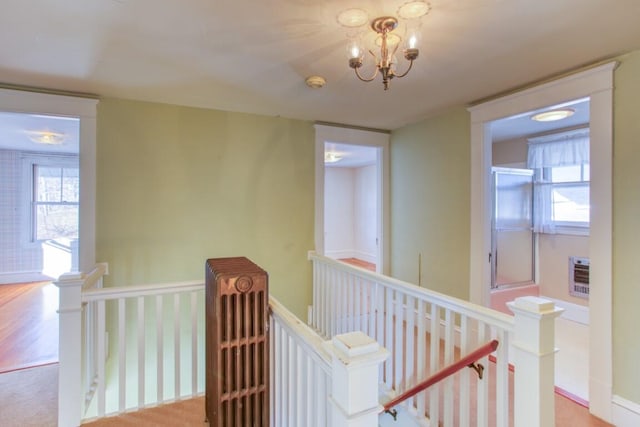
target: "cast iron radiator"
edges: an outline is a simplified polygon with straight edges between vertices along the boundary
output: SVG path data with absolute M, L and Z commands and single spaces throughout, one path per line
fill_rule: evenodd
M 206 415 L 211 427 L 267 427 L 269 423 L 269 370 L 268 315 L 268 275 L 263 269 L 244 257 L 208 259 L 206 265 L 206 394 L 205 399 Z

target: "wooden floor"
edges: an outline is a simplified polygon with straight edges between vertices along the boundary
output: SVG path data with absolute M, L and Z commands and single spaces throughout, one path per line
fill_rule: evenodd
M 54 362 L 58 361 L 58 315 L 56 311 L 58 307 L 58 289 L 51 282 L 40 282 L 36 283 L 0 285 L 0 373 Z
M 348 264 L 367 269 L 371 271 L 376 271 L 376 265 L 372 263 L 355 258 L 344 258 L 338 260 Z
M 162 427 L 182 426 L 187 427 L 200 427 L 210 425 L 205 422 L 204 397 L 175 403 L 113 417 L 105 418 L 96 421 L 83 424 L 88 427 L 111 427 L 122 426 L 143 427 L 147 426 Z M 556 427 L 610 427 L 611 425 L 589 414 L 588 409 L 574 403 L 557 394 L 555 399 L 556 413 Z

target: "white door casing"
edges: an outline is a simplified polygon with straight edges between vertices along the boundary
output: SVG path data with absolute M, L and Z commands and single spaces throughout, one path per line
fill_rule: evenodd
M 31 114 L 38 114 L 75 117 L 80 118 L 80 148 L 79 152 L 80 164 L 80 197 L 79 266 L 80 271 L 89 271 L 95 266 L 95 257 L 96 172 L 96 119 L 98 99 L 7 89 L 0 89 L 0 111 Z
M 324 193 L 325 174 L 324 156 L 325 142 L 331 142 L 343 144 L 368 146 L 379 148 L 377 158 L 377 234 L 378 238 L 377 271 L 384 274 L 389 272 L 389 168 L 389 133 L 318 124 L 314 125 L 316 131 L 315 138 L 315 251 L 323 256 L 325 251 L 324 238 Z
M 609 422 L 612 418 L 612 174 L 613 120 L 613 72 L 618 63 L 611 62 L 510 95 L 468 108 L 471 114 L 471 207 L 470 296 L 471 301 L 485 306 L 489 305 L 490 280 L 491 274 L 488 257 L 491 247 L 491 178 L 490 173 L 492 161 L 490 121 L 586 97 L 590 98 L 591 172 L 590 193 L 591 207 L 589 252 L 591 261 L 590 280 L 592 284 L 589 302 L 590 317 L 589 380 L 589 405 L 591 413 Z

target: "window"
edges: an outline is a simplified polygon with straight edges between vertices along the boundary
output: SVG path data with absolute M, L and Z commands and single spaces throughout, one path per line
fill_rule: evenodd
M 579 130 L 537 138 L 529 139 L 527 166 L 535 171 L 534 192 L 534 231 L 542 233 L 576 233 L 583 234 L 588 232 L 590 212 L 589 197 L 590 190 L 589 145 L 589 129 L 579 129 Z
M 33 170 L 34 195 L 32 217 L 34 222 L 33 229 L 33 241 L 53 239 L 64 237 L 78 239 L 79 190 L 79 169 L 75 167 L 58 167 L 34 165 Z
M 25 239 L 29 242 L 33 243 L 41 241 L 61 238 L 78 239 L 79 231 L 79 192 L 80 182 L 78 156 L 26 154 L 23 158 L 25 184 L 29 190 L 25 192 L 25 220 L 24 225 Z
M 588 227 L 589 223 L 589 164 L 582 164 L 580 165 L 563 166 L 547 168 L 543 171 L 548 177 L 545 181 L 551 182 L 551 219 L 556 226 L 583 227 Z

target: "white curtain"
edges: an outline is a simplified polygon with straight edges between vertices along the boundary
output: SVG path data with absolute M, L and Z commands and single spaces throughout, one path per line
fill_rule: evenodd
M 534 194 L 533 225 L 534 232 L 552 234 L 556 234 L 556 228 L 552 218 L 553 208 L 553 183 L 544 181 L 542 172 L 544 168 L 589 164 L 589 132 L 583 130 L 576 133 L 564 134 L 533 139 L 529 140 L 527 163 L 528 168 L 535 170 Z
M 577 165 L 589 163 L 589 135 L 584 136 L 580 136 L 547 142 L 529 142 L 528 149 L 527 166 L 531 169 L 538 169 L 552 167 Z

